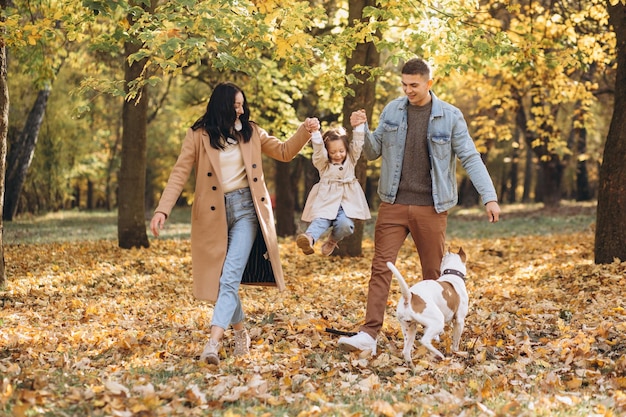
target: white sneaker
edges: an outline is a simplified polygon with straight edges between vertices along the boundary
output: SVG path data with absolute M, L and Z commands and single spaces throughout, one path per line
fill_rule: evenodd
M 201 361 L 205 361 L 210 364 L 219 365 L 220 360 L 219 357 L 219 351 L 221 348 L 221 342 L 216 341 L 210 338 L 206 344 L 200 358 Z
M 371 351 L 371 355 L 374 356 L 376 355 L 376 350 L 377 346 L 376 339 L 373 338 L 368 334 L 362 331 L 360 331 L 355 335 L 348 337 L 342 337 L 337 341 L 338 346 L 344 350 L 349 351 L 353 351 L 357 350 L 364 351 Z
M 233 353 L 234 356 L 243 356 L 249 354 L 249 350 L 251 341 L 250 336 L 245 328 L 241 330 L 234 330 L 233 334 L 234 334 L 235 347 Z

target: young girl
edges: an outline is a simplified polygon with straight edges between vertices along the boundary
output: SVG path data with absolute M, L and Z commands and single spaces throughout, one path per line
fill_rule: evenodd
M 312 187 L 306 202 L 302 216 L 302 220 L 310 223 L 305 233 L 299 235 L 296 240 L 298 247 L 307 255 L 314 253 L 313 246 L 324 232 L 332 226 L 332 232 L 322 246 L 321 251 L 323 255 L 330 256 L 340 241 L 354 232 L 354 224 L 353 219 L 365 220 L 371 218 L 369 208 L 363 190 L 355 175 L 355 166 L 360 156 L 364 141 L 364 125 L 359 123 L 353 133 L 353 140 L 349 144 L 347 135 L 344 129 L 330 129 L 321 136 L 319 131 L 313 132 L 311 139 L 314 148 L 313 163 L 320 173 L 320 181 Z

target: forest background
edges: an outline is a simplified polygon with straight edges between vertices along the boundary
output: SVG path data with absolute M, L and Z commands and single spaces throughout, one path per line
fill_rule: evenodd
M 32 362 L 23 373 L 18 363 L 37 328 L 23 330 L 12 322 L 47 298 L 31 286 L 56 274 L 63 282 L 66 273 L 88 267 L 66 263 L 83 257 L 63 246 L 25 246 L 30 222 L 37 228 L 47 213 L 93 213 L 115 213 L 118 248 L 129 252 L 118 252 L 101 240 L 106 250 L 86 249 L 85 256 L 126 259 L 125 266 L 141 265 L 138 249 L 151 247 L 145 227 L 179 150 L 185 129 L 202 114 L 213 86 L 220 81 L 233 81 L 243 86 L 252 109 L 252 118 L 271 133 L 286 138 L 306 116 L 318 116 L 325 127 L 345 124 L 351 111 L 366 108 L 373 128 L 385 102 L 402 94 L 399 84 L 399 68 L 404 60 L 418 54 L 433 63 L 436 95 L 460 107 L 494 181 L 506 214 L 521 205 L 541 204 L 543 216 L 576 200 L 594 205 L 595 221 L 565 249 L 556 239 L 529 241 L 505 240 L 505 245 L 515 253 L 546 259 L 539 251 L 559 251 L 583 259 L 583 270 L 562 263 L 546 265 L 553 275 L 570 279 L 578 292 L 594 289 L 573 279 L 576 272 L 614 290 L 599 310 L 616 323 L 604 325 L 595 318 L 564 330 L 571 316 L 564 299 L 535 313 L 545 319 L 546 311 L 559 312 L 544 329 L 528 337 L 528 330 L 491 320 L 494 331 L 485 343 L 496 347 L 472 352 L 508 362 L 519 356 L 499 356 L 503 341 L 515 339 L 515 352 L 533 359 L 521 379 L 541 378 L 541 390 L 574 389 L 600 383 L 604 397 L 590 407 L 623 407 L 624 363 L 617 359 L 623 350 L 613 333 L 623 328 L 620 282 L 626 252 L 626 99 L 626 5 L 624 1 L 538 2 L 296 1 L 175 0 L 171 1 L 2 1 L 0 60 L 0 175 L 2 222 L 23 230 L 0 240 L 0 284 L 4 285 L 3 312 L 12 311 L 0 321 L 4 327 L 2 407 L 25 412 L 48 397 L 32 396 L 40 382 Z M 275 196 L 277 230 L 287 240 L 299 230 L 298 213 L 317 174 L 310 164 L 310 147 L 289 164 L 265 161 L 266 178 Z M 366 224 L 359 224 L 355 235 L 338 250 L 361 278 L 367 268 L 357 264 L 370 257 Z M 79 390 L 75 401 L 94 400 L 96 409 L 118 413 L 119 397 L 133 397 L 108 379 L 101 391 Z M 531 347 L 554 335 L 557 329 L 563 333 L 557 357 L 577 366 L 563 369 L 542 354 L 531 356 Z M 375 214 L 378 163 L 361 160 L 357 171 Z M 76 308 L 89 323 L 105 312 L 92 305 L 92 293 L 70 305 L 53 302 L 51 310 Z M 514 380 L 481 376 L 473 392 L 488 398 L 493 385 L 504 392 Z M 462 207 L 476 206 L 479 200 L 461 170 L 458 177 Z M 149 340 L 129 329 L 117 348 L 125 353 Z M 174 240 L 155 245 L 161 256 L 187 256 Z M 191 385 L 183 390 L 201 410 L 212 404 Z M 305 363 L 331 373 L 314 353 L 305 351 Z M 479 253 L 493 255 L 486 242 L 461 242 Z M 39 342 L 38 359 L 60 336 L 56 333 Z M 403 412 L 402 407 L 389 412 L 384 401 L 369 407 L 379 414 L 392 415 Z M 534 280 L 546 276 L 537 265 L 519 266 L 521 278 L 528 267 Z M 73 366 L 93 377 L 91 364 L 66 362 L 55 369 Z M 289 377 L 278 380 L 295 391 L 314 395 Z M 180 199 L 181 209 L 193 202 L 191 181 Z M 495 270 L 502 258 L 498 248 L 493 260 L 474 266 Z M 574 406 L 576 398 L 559 394 L 552 400 Z M 169 388 L 157 395 L 159 404 L 172 399 Z M 199 329 L 207 312 L 204 308 L 191 327 Z M 361 366 L 371 371 L 369 363 L 355 362 L 345 378 Z M 114 290 L 128 288 L 113 272 Z M 258 393 L 257 379 L 243 381 L 248 388 Z M 61 254 L 60 265 L 40 254 Z M 81 345 L 91 362 L 100 355 Z M 440 384 L 438 370 L 422 366 Z M 444 394 L 432 393 L 435 402 L 450 400 Z M 597 270 L 588 264 L 592 251 L 594 263 L 607 265 Z M 356 383 L 380 387 L 380 383 L 368 379 Z M 575 344 L 590 342 L 579 351 L 568 350 Z M 171 362 L 165 361 L 159 369 L 168 374 Z M 506 407 L 515 407 L 519 400 L 507 398 Z M 489 361 L 485 367 L 493 372 L 501 368 Z M 593 341 L 582 338 L 577 332 L 592 333 Z M 119 359 L 115 348 L 106 365 Z M 88 276 L 80 285 L 97 286 Z M 52 272 L 34 265 L 49 262 Z M 537 222 L 540 217 L 528 215 L 528 222 Z M 112 327 L 127 326 L 114 319 Z M 143 280 L 143 269 L 133 278 Z M 479 411 L 484 404 L 471 402 Z
M 473 137 L 490 170 L 503 203 L 536 201 L 554 208 L 563 198 L 599 201 L 594 251 L 596 262 L 607 263 L 626 258 L 626 215 L 622 209 L 626 195 L 626 140 L 625 115 L 626 65 L 618 65 L 625 56 L 624 2 L 479 2 L 313 1 L 138 1 L 86 0 L 81 2 L 61 1 L 1 1 L 6 75 L 2 84 L 3 144 L 7 150 L 4 177 L 3 222 L 17 215 L 73 208 L 118 210 L 118 242 L 121 248 L 149 247 L 145 223 L 161 192 L 180 146 L 184 131 L 202 113 L 213 85 L 228 79 L 244 86 L 256 120 L 271 133 L 284 138 L 307 116 L 318 116 L 325 127 L 347 123 L 349 113 L 364 107 L 374 127 L 383 104 L 399 95 L 398 68 L 405 59 L 419 54 L 433 63 L 435 79 L 434 92 L 463 109 Z M 285 237 L 297 231 L 296 217 L 317 174 L 304 153 L 291 164 L 267 162 L 267 177 L 275 196 L 278 234 Z M 377 208 L 376 194 L 377 164 L 361 160 L 357 171 L 373 210 Z M 478 199 L 463 172 L 459 173 L 462 205 L 478 204 Z M 362 226 L 342 247 L 340 254 L 361 255 Z M 192 203 L 191 184 L 181 197 L 181 204 Z

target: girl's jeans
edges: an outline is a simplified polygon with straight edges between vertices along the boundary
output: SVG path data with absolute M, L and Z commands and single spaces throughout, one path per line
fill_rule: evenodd
M 336 218 L 332 220 L 328 219 L 318 218 L 314 219 L 307 228 L 306 233 L 310 235 L 313 239 L 315 243 L 319 238 L 328 228 L 332 226 L 331 238 L 337 242 L 338 242 L 354 233 L 354 223 L 351 219 L 347 217 L 342 207 L 340 205 Z
M 245 318 L 238 292 L 243 274 L 258 230 L 258 221 L 251 195 L 249 188 L 243 188 L 225 194 L 225 199 L 228 230 L 228 243 L 227 252 L 222 271 L 218 295 L 214 308 L 214 313 L 211 324 L 226 330 L 232 324 L 240 323 Z

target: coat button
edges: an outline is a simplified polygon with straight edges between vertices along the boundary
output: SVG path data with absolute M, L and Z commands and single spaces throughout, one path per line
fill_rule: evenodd
M 215 206 L 211 206 L 211 210 L 214 211 L 216 210 L 216 207 Z
M 257 166 L 258 165 L 254 163 L 253 165 L 252 163 L 252 168 L 256 168 Z
M 212 186 L 212 190 L 217 190 L 217 187 L 216 186 Z
M 211 171 L 210 173 L 209 171 L 207 174 L 208 177 L 211 177 L 212 175 Z
M 339 167 L 339 170 L 343 170 L 343 167 Z
M 261 201 L 264 202 L 265 201 L 265 197 L 261 197 Z
M 253 182 L 257 182 L 258 180 L 258 178 L 254 178 L 253 181 Z

